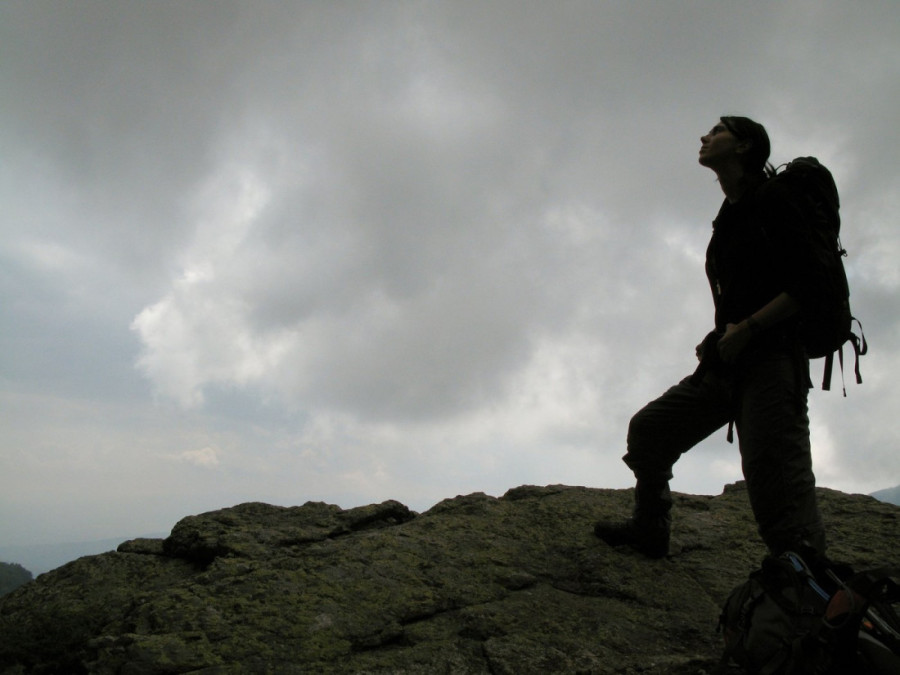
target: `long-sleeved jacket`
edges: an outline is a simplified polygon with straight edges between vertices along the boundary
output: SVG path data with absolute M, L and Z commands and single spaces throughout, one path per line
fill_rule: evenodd
M 713 224 L 713 233 L 707 249 L 706 270 L 715 305 L 715 324 L 717 331 L 723 332 L 727 323 L 737 324 L 757 311 L 782 292 L 786 292 L 801 303 L 808 292 L 802 272 L 806 267 L 804 261 L 809 254 L 807 242 L 802 233 L 802 215 L 776 186 L 764 184 L 748 192 L 736 203 L 724 202 Z

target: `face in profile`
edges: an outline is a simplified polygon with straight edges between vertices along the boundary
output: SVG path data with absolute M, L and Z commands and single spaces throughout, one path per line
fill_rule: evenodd
M 706 134 L 701 137 L 701 145 L 698 160 L 701 165 L 710 168 L 714 168 L 729 160 L 735 159 L 742 144 L 723 123 L 719 122 Z

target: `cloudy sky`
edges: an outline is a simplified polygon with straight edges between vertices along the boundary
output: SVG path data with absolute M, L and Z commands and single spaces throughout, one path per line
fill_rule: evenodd
M 339 2 L 66 2 L 2 0 L 0 18 L 0 542 L 15 545 L 167 532 L 182 516 L 253 500 L 291 506 L 315 499 L 350 507 L 394 498 L 419 511 L 446 497 L 478 491 L 498 496 L 516 485 L 557 483 L 618 488 L 633 484 L 621 458 L 629 416 L 694 367 L 694 346 L 711 327 L 713 310 L 701 262 L 722 191 L 696 160 L 700 136 L 723 114 L 748 114 L 769 127 L 775 163 L 812 153 L 832 168 L 841 190 L 853 310 L 863 321 L 872 352 L 863 361 L 864 385 L 810 394 L 814 453 L 819 484 L 849 492 L 869 492 L 900 483 L 900 303 L 900 139 L 896 121 L 900 90 L 900 6 L 895 2 L 663 2 L 355 1 Z M 676 465 L 675 490 L 712 495 L 740 477 L 739 456 L 721 431 Z

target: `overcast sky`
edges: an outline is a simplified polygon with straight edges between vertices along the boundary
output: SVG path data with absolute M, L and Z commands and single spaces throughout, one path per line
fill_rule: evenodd
M 723 114 L 751 115 L 769 128 L 775 163 L 814 154 L 833 170 L 840 189 L 853 307 L 872 346 L 858 387 L 847 368 L 847 389 L 810 394 L 814 459 L 819 485 L 862 493 L 900 484 L 900 227 L 900 133 L 900 3 L 885 2 L 506 2 L 3 1 L 0 11 L 0 543 L 15 545 L 167 532 L 180 517 L 253 500 L 290 506 L 315 499 L 350 507 L 394 498 L 420 511 L 447 497 L 479 491 L 498 496 L 521 483 L 629 487 L 634 479 L 621 461 L 629 416 L 695 367 L 694 346 L 712 326 L 712 302 L 702 267 L 711 222 L 723 198 L 712 173 L 696 164 L 700 137 Z M 741 477 L 738 451 L 721 431 L 676 464 L 674 490 L 712 495 Z

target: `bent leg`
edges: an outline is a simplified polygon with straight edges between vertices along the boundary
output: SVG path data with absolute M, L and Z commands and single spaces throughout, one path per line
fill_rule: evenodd
M 667 484 L 672 477 L 672 467 L 681 455 L 730 421 L 732 414 L 731 390 L 727 381 L 711 373 L 695 384 L 686 378 L 668 390 L 661 396 L 648 404 L 631 418 L 627 438 L 627 452 L 622 460 L 631 468 L 638 480 L 653 484 Z
M 730 391 L 725 382 L 709 373 L 702 381 L 695 384 L 686 378 L 635 414 L 630 421 L 627 440 L 627 454 L 622 458 L 636 475 L 635 504 L 633 517 L 623 523 L 603 521 L 596 523 L 595 534 L 612 546 L 626 545 L 652 558 L 659 558 L 667 555 L 669 547 L 672 499 L 668 483 L 672 476 L 671 469 L 681 454 L 725 424 L 730 418 Z

